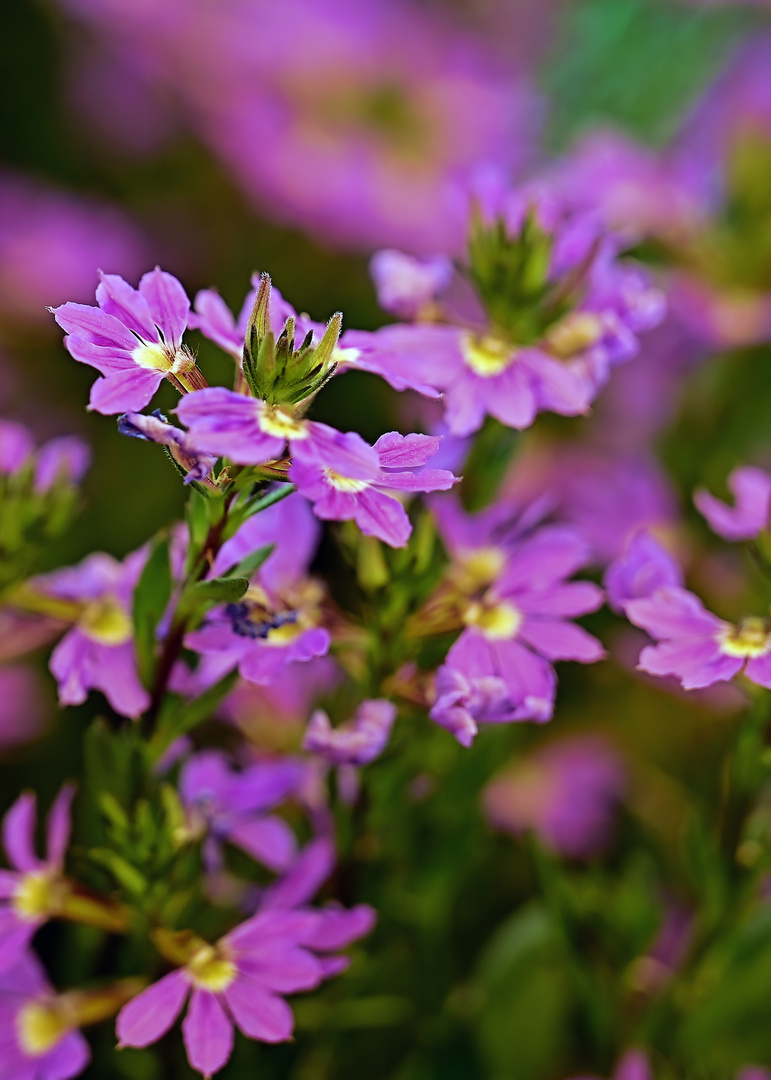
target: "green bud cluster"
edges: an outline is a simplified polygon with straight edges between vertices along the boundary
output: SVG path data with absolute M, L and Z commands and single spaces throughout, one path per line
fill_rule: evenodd
M 299 348 L 295 347 L 296 320 L 290 316 L 277 338 L 270 327 L 270 303 L 271 283 L 269 275 L 263 273 L 247 328 L 243 357 L 243 370 L 246 381 L 252 393 L 269 404 L 298 404 L 315 394 L 333 374 L 336 367 L 333 356 L 339 338 L 343 316 L 338 312 L 332 317 L 320 342 L 314 346 L 312 332 L 308 331 Z
M 585 276 L 596 253 L 592 250 L 586 260 L 561 279 L 551 280 L 550 271 L 554 242 L 553 236 L 539 225 L 534 207 L 529 209 L 518 231 L 512 235 L 501 217 L 490 223 L 485 220 L 479 208 L 474 207 L 472 214 L 468 253 L 469 274 L 493 326 L 502 336 L 519 345 L 533 344 L 541 339 L 550 327 L 577 305 L 580 298 Z
M 0 590 L 22 579 L 35 569 L 39 557 L 69 526 L 78 508 L 79 489 L 65 478 L 61 478 L 44 491 L 35 490 L 35 463 L 31 461 L 14 473 L 0 476 Z

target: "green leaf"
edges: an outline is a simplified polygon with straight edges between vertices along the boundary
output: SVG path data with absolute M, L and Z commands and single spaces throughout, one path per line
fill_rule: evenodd
M 159 717 L 157 732 L 148 746 L 148 752 L 151 762 L 156 762 L 174 741 L 192 730 L 204 721 L 211 718 L 219 705 L 236 683 L 239 671 L 233 670 L 208 689 L 204 694 L 193 700 L 177 699 L 174 705 Z
M 205 541 L 209 527 L 209 512 L 206 498 L 197 491 L 192 490 L 186 508 L 186 519 L 190 535 L 190 542 L 188 554 L 188 571 L 196 558 L 201 547 Z
M 249 583 L 245 577 L 238 577 L 232 576 L 197 582 L 189 586 L 185 594 L 183 605 L 186 609 L 196 611 L 218 604 L 237 602 L 248 589 Z
M 154 541 L 150 554 L 134 592 L 133 603 L 133 615 L 136 648 L 140 674 L 144 684 L 150 687 L 153 677 L 157 627 L 166 610 L 171 595 L 172 581 L 170 562 L 170 540 L 168 535 L 162 535 Z
M 246 579 L 251 578 L 275 550 L 275 544 L 269 544 L 260 548 L 246 557 L 231 570 L 226 576 L 226 578 L 233 578 Z
M 293 493 L 296 489 L 293 484 L 288 483 L 280 486 L 265 495 L 250 506 L 243 517 L 247 519 L 257 513 L 261 512 L 285 498 Z
M 109 849 L 103 848 L 94 848 L 89 851 L 89 858 L 93 861 L 106 868 L 118 882 L 122 886 L 131 894 L 140 895 L 146 893 L 148 886 L 148 881 L 140 871 L 117 853 Z

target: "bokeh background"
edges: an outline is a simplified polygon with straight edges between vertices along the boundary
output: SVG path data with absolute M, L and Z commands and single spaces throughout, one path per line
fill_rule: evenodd
M 520 180 L 549 170 L 583 138 L 611 127 L 656 150 L 670 148 L 742 50 L 764 39 L 771 17 L 766 5 L 647 0 L 1 0 L 0 16 L 0 414 L 27 423 L 40 439 L 75 432 L 88 440 L 94 452 L 78 522 L 46 557 L 48 566 L 67 564 L 98 548 L 121 557 L 180 516 L 184 495 L 177 476 L 145 443 L 118 438 L 112 419 L 84 411 L 92 373 L 69 358 L 47 307 L 68 300 L 92 302 L 97 267 L 133 281 L 156 263 L 178 275 L 190 293 L 214 285 L 237 310 L 254 271 L 268 271 L 286 299 L 318 320 L 342 310 L 346 327 L 372 329 L 384 323 L 367 270 L 373 251 L 389 246 L 421 254 L 463 250 L 465 182 L 498 173 Z M 472 751 L 462 751 L 440 731 L 401 747 L 401 766 L 373 775 L 373 809 L 352 898 L 371 900 L 381 911 L 381 926 L 348 977 L 298 1007 L 298 1045 L 279 1048 L 240 1044 L 224 1076 L 425 1080 L 560 1080 L 570 1069 L 610 1069 L 619 1039 L 580 1027 L 552 926 L 538 901 L 528 851 L 485 823 L 479 792 L 503 763 L 543 738 L 538 731 L 489 732 Z M 686 926 L 690 885 L 683 869 L 678 896 L 664 896 L 661 888 L 695 804 L 708 805 L 719 785 L 719 764 L 738 706 L 730 693 L 686 700 L 628 674 L 634 643 L 620 640 L 617 662 L 562 675 L 557 731 L 603 731 L 624 757 L 626 802 L 608 861 L 582 878 L 587 964 L 611 998 L 617 980 L 644 979 L 666 917 L 676 952 L 678 913 Z M 768 458 L 769 350 L 763 343 L 693 384 L 707 411 L 652 401 L 671 422 L 655 444 L 667 479 L 642 479 L 639 500 L 664 528 L 688 506 L 692 485 L 745 460 L 749 449 Z M 68 773 L 78 771 L 88 706 L 55 720 L 53 687 L 42 664 L 16 669 L 6 682 L 2 782 L 10 800 L 19 783 L 32 783 L 45 799 Z M 693 1062 L 693 1077 L 727 1077 L 738 1060 L 771 1061 L 771 1038 L 757 1011 L 764 984 L 758 974 L 750 1000 L 701 1012 L 685 1032 L 662 1032 Z M 406 406 L 380 380 L 356 372 L 330 384 L 314 407 L 316 417 L 371 438 L 403 423 Z M 107 1055 L 108 1040 L 88 1075 L 147 1080 L 188 1073 L 181 1060 L 134 1053 Z M 733 601 L 744 589 L 736 564 L 707 548 L 696 575 Z M 659 358 L 680 372 L 700 351 L 670 331 L 659 339 Z M 582 494 L 578 477 L 566 491 L 590 526 L 607 512 Z M 211 383 L 228 377 L 215 349 L 200 339 L 197 350 Z M 521 467 L 511 490 L 537 491 L 544 463 Z M 57 960 L 60 975 L 76 969 L 77 942 Z M 609 451 L 587 442 L 583 452 L 601 468 Z M 722 426 L 728 401 L 734 408 L 731 433 Z M 563 432 L 564 421 L 545 421 L 545 431 Z M 13 700 L 24 702 L 23 715 L 11 716 Z

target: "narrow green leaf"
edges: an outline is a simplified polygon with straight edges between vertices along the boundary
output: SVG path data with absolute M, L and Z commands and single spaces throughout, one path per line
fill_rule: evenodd
M 239 563 L 228 573 L 227 577 L 246 578 L 251 578 L 264 563 L 275 549 L 275 544 L 269 544 L 260 548 L 245 558 Z
M 223 577 L 210 580 L 197 582 L 187 588 L 182 606 L 190 610 L 195 610 L 216 604 L 237 602 L 247 590 L 249 583 L 245 577 Z
M 146 686 L 151 685 L 153 676 L 157 627 L 166 610 L 171 595 L 172 581 L 170 562 L 170 540 L 168 535 L 162 535 L 153 542 L 150 554 L 135 589 L 133 599 L 133 615 L 136 647 L 140 676 Z

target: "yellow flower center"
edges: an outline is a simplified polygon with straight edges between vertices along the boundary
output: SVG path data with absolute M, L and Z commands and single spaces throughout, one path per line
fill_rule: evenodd
M 29 921 L 34 921 L 50 913 L 55 906 L 54 899 L 54 881 L 50 872 L 46 870 L 30 872 L 23 876 L 13 895 L 12 901 L 15 912 L 23 919 Z
M 465 334 L 461 346 L 464 360 L 467 366 L 478 375 L 484 378 L 491 378 L 503 372 L 516 357 L 517 351 L 508 344 L 495 337 L 489 336 L 480 337 L 472 334 Z
M 264 643 L 269 646 L 282 647 L 292 642 L 303 632 L 304 628 L 299 621 L 285 623 L 281 626 L 270 629 Z
M 502 570 L 506 561 L 506 555 L 501 549 L 493 547 L 485 547 L 462 552 L 459 557 L 459 564 L 454 571 L 453 576 L 457 584 L 463 591 L 472 592 L 493 582 Z
M 166 372 L 170 371 L 174 360 L 160 343 L 142 343 L 133 350 L 132 358 L 137 365 L 144 368 Z
M 729 656 L 753 658 L 765 655 L 771 651 L 771 625 L 768 620 L 758 617 L 752 616 L 744 619 L 736 626 L 731 626 L 722 633 L 720 640 L 722 653 Z
M 464 616 L 464 621 L 467 626 L 475 626 L 489 640 L 511 639 L 515 637 L 523 621 L 523 617 L 516 607 L 506 601 L 495 604 L 483 603 L 474 603 L 469 606 Z
M 131 639 L 133 632 L 133 621 L 114 596 L 106 595 L 88 604 L 80 616 L 79 625 L 83 632 L 94 641 L 106 645 L 120 645 Z
M 308 431 L 305 423 L 296 419 L 280 409 L 267 407 L 260 414 L 258 420 L 260 429 L 265 433 L 283 439 L 304 439 L 308 437 Z
M 567 359 L 586 350 L 601 339 L 603 332 L 603 323 L 598 315 L 587 312 L 573 312 L 562 319 L 551 329 L 546 339 L 545 344 L 549 352 L 562 359 Z
M 357 493 L 363 491 L 369 484 L 365 481 L 346 477 L 326 467 L 324 471 L 326 478 L 331 485 L 338 490 L 348 493 Z
M 235 964 L 220 953 L 215 947 L 207 945 L 203 948 L 188 962 L 187 969 L 195 986 L 214 992 L 222 992 L 236 979 L 237 971 Z
M 195 358 L 184 346 L 174 353 L 166 346 L 159 342 L 153 343 L 142 343 L 135 348 L 132 353 L 132 359 L 139 366 L 147 369 L 156 370 L 177 375 L 184 375 L 190 372 L 195 366 Z
M 70 1029 L 62 1015 L 56 1011 L 54 1007 L 37 1002 L 31 1002 L 23 1005 L 17 1016 L 17 1035 L 22 1050 L 26 1055 L 34 1057 L 41 1056 L 49 1052 Z

